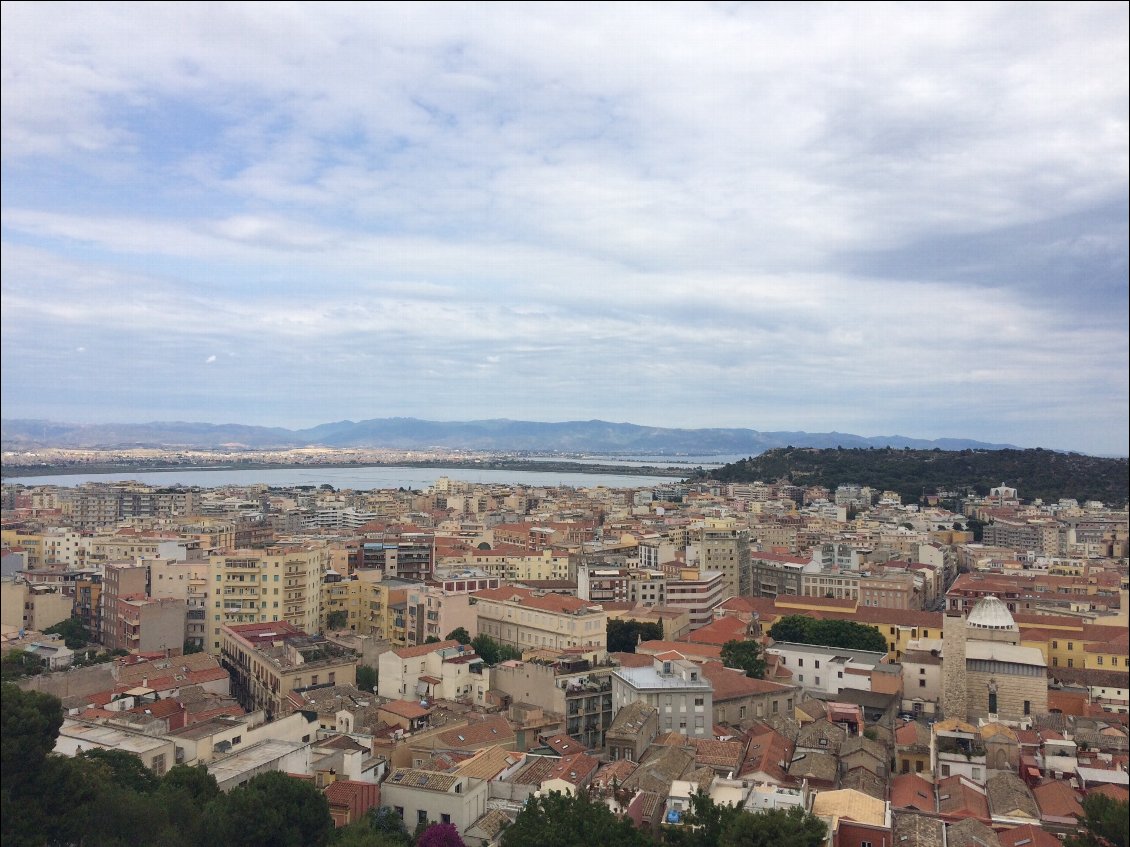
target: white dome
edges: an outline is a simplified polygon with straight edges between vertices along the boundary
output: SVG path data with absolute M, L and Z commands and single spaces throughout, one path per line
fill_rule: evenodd
M 970 627 L 982 629 L 1018 631 L 1018 627 L 1004 602 L 995 596 L 991 595 L 980 599 L 970 613 L 967 621 Z

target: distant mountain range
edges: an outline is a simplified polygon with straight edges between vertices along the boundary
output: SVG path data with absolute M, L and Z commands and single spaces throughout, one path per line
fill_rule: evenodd
M 280 449 L 301 447 L 418 449 L 441 448 L 481 451 L 588 453 L 647 455 L 756 455 L 778 447 L 881 447 L 954 450 L 971 449 L 1004 449 L 1014 446 L 961 439 L 928 440 L 897 436 L 865 437 L 846 433 L 768 432 L 738 428 L 674 429 L 594 420 L 551 423 L 502 419 L 456 422 L 429 421 L 411 418 L 378 418 L 356 422 L 341 421 L 298 430 L 230 424 L 175 422 L 82 425 L 22 419 L 0 420 L 0 448 L 15 451 L 43 448 L 129 449 L 133 448 Z

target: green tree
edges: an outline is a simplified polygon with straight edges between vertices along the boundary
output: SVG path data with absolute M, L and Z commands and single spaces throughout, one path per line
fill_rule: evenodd
M 244 847 L 321 847 L 328 844 L 333 826 L 326 797 L 310 783 L 279 772 L 269 772 L 258 775 L 245 784 L 215 799 L 204 808 L 206 841 L 218 844 L 238 844 Z
M 584 791 L 573 795 L 552 792 L 540 797 L 531 797 L 513 824 L 502 833 L 501 847 L 590 847 L 595 844 L 604 847 L 647 847 L 652 844 L 650 839 L 634 827 L 629 819 L 617 817 L 605 804 L 593 801 Z
M 766 664 L 760 644 L 751 640 L 731 640 L 724 644 L 721 651 L 721 658 L 724 666 L 743 670 L 748 678 L 763 679 L 766 671 Z
M 93 748 L 79 753 L 80 757 L 102 763 L 109 769 L 111 778 L 116 786 L 135 792 L 148 794 L 156 791 L 161 783 L 158 777 L 136 756 L 120 750 L 109 750 L 98 748 Z
M 784 844 L 793 847 L 821 847 L 825 844 L 827 828 L 823 821 L 796 806 L 786 809 L 774 809 L 754 814 L 743 811 L 732 818 L 723 832 L 719 843 L 720 847 L 779 847 Z
M 887 652 L 886 640 L 877 628 L 850 620 L 814 619 L 799 615 L 790 615 L 780 619 L 769 629 L 769 635 L 776 641 L 810 644 L 849 649 Z
M 203 646 L 196 642 L 186 640 L 183 644 L 183 655 L 190 655 L 203 652 Z
M 0 782 L 6 792 L 11 786 L 15 790 L 40 768 L 54 745 L 63 721 L 62 702 L 56 697 L 32 691 L 24 691 L 11 684 L 3 684 L 0 706 Z
M 327 617 L 327 629 L 332 630 L 336 630 L 345 629 L 348 625 L 348 615 L 346 611 L 342 610 L 338 610 L 329 613 Z
M 63 637 L 65 645 L 68 649 L 75 650 L 80 649 L 90 642 L 90 633 L 78 618 L 71 617 L 44 630 L 44 634 L 51 634 Z
M 377 687 L 378 679 L 378 675 L 377 670 L 370 666 L 366 665 L 358 665 L 356 672 L 356 684 L 359 690 L 370 692 L 375 692 Z
M 699 790 L 690 797 L 690 809 L 684 821 L 684 826 L 668 830 L 665 839 L 668 847 L 716 847 L 719 843 L 724 830 L 738 813 L 738 809 L 732 806 L 715 804 L 709 796 Z
M 463 627 L 458 627 L 446 635 L 445 640 L 455 640 L 464 645 L 470 644 L 472 639 L 467 630 Z
M 807 634 L 807 623 L 810 619 L 802 615 L 788 615 L 781 618 L 773 624 L 768 633 L 774 641 L 796 643 L 809 643 L 804 640 Z
M 1127 847 L 1130 836 L 1130 803 L 1117 801 L 1105 795 L 1092 793 L 1087 795 L 1083 801 L 1084 816 L 1078 821 L 1082 831 L 1068 838 L 1066 843 L 1068 847 L 1104 847 L 1108 845 L 1115 847 Z
M 476 653 L 481 657 L 487 665 L 494 665 L 500 662 L 513 659 L 520 660 L 522 656 L 520 651 L 507 645 L 503 645 L 486 635 L 479 635 L 472 640 L 471 644 Z
M 13 649 L 0 660 L 0 680 L 7 682 L 24 677 L 37 675 L 43 671 L 45 667 L 44 662 L 36 656 L 23 650 Z
M 612 652 L 623 652 L 634 653 L 637 645 L 640 641 L 659 640 L 663 639 L 663 630 L 661 624 L 629 620 L 609 619 L 607 623 L 607 651 Z

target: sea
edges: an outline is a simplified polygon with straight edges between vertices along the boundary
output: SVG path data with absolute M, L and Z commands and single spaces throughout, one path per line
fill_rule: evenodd
M 194 486 L 205 488 L 264 484 L 278 488 L 329 485 L 336 489 L 367 490 L 402 488 L 419 491 L 431 487 L 441 476 L 456 481 L 483 484 L 508 484 L 532 487 L 617 488 L 645 488 L 678 481 L 679 477 L 624 474 L 521 470 L 504 470 L 433 466 L 423 467 L 381 466 L 343 468 L 312 466 L 285 468 L 194 469 L 134 470 L 119 472 L 6 477 L 4 484 L 21 484 L 28 487 L 46 485 L 73 487 L 88 483 L 136 481 L 155 487 Z M 602 460 L 603 465 L 627 463 Z M 687 468 L 688 477 L 694 466 Z

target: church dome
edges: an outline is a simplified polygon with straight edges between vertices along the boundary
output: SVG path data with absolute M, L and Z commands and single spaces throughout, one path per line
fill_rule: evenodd
M 1019 631 L 1017 626 L 1005 603 L 995 596 L 991 595 L 980 599 L 970 613 L 968 619 L 968 626 L 972 628 L 994 630 L 1000 630 Z

